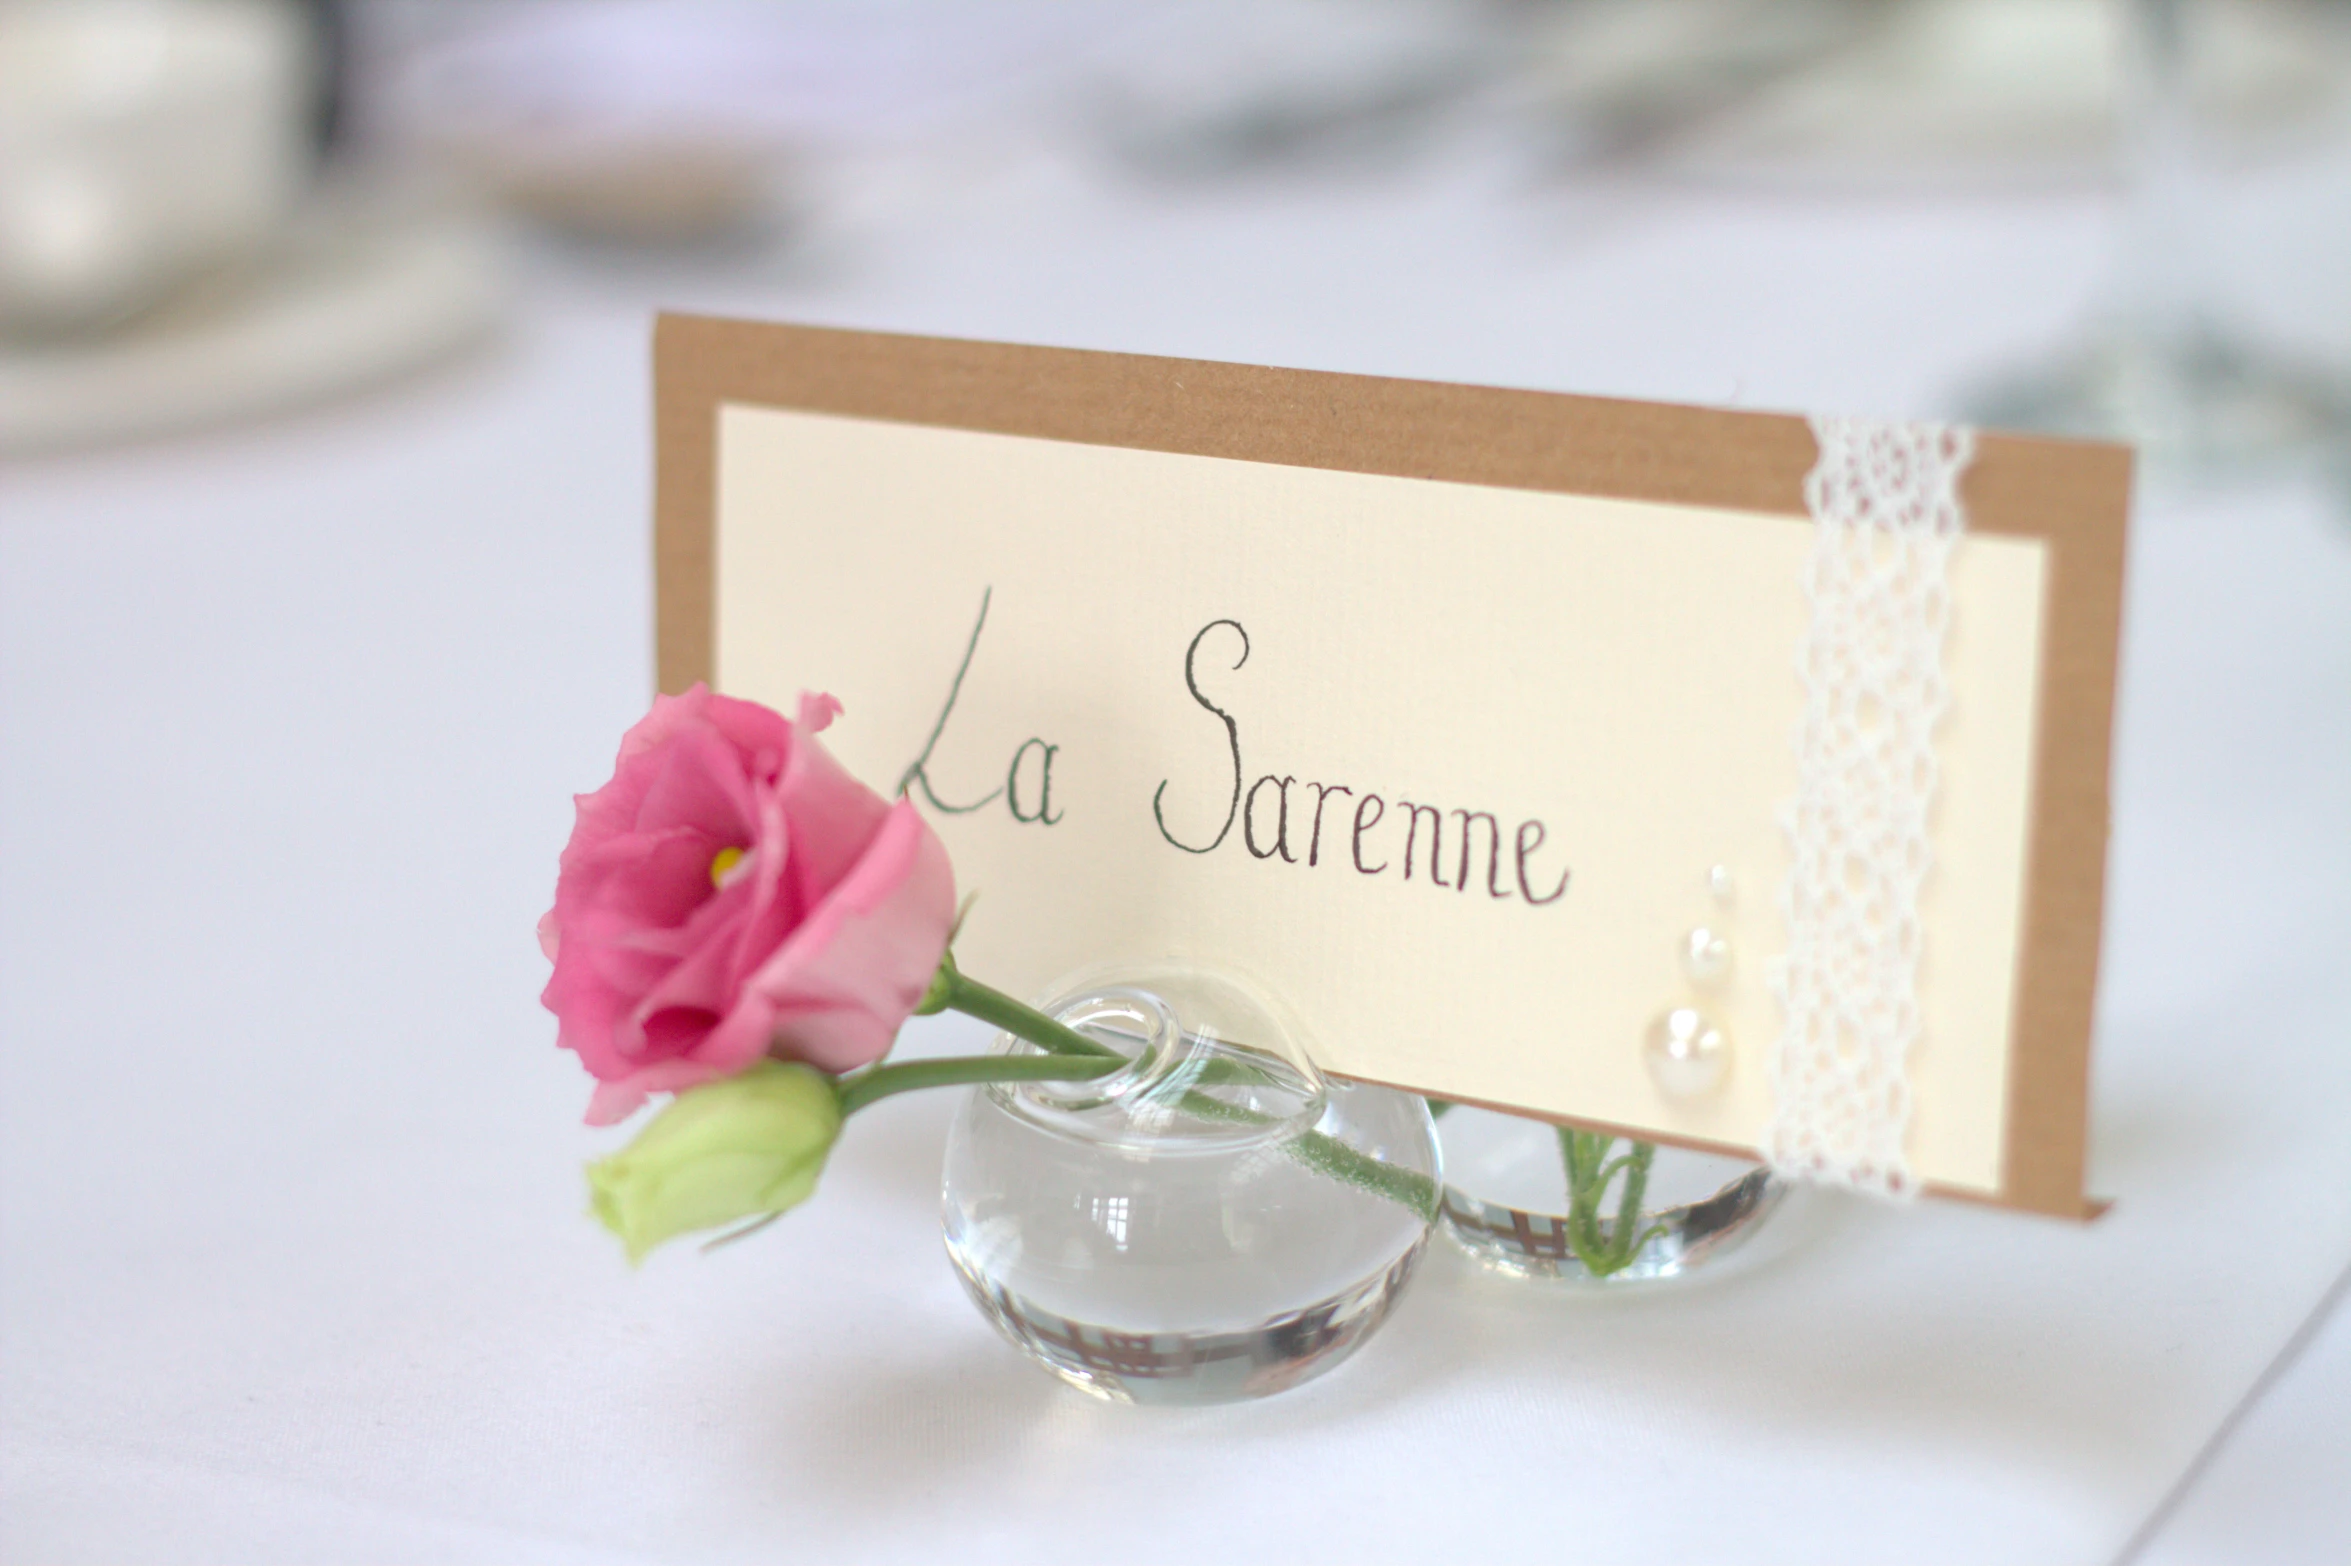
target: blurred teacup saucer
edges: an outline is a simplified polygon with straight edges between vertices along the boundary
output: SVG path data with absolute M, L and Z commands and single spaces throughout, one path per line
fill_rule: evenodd
M 496 228 L 475 210 L 401 191 L 355 186 L 321 191 L 268 254 L 209 279 L 106 335 L 0 346 L 0 451 L 16 453 L 119 442 L 292 410 L 436 361 L 482 337 L 492 327 L 505 294 L 502 248 Z

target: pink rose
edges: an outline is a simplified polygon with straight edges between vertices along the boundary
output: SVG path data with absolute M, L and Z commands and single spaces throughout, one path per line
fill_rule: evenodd
M 797 726 L 765 706 L 715 695 L 698 683 L 681 697 L 661 697 L 623 739 L 612 780 L 577 800 L 576 826 L 562 856 L 554 907 L 540 922 L 541 943 L 555 967 L 541 1000 L 559 1018 L 559 1039 L 599 1081 L 586 1118 L 599 1126 L 628 1117 L 648 1096 L 739 1073 L 769 1055 L 837 1073 L 878 1060 L 924 993 L 947 947 L 955 897 L 946 849 L 908 799 L 890 805 L 852 777 L 813 739 L 840 709 L 831 696 L 803 695 Z

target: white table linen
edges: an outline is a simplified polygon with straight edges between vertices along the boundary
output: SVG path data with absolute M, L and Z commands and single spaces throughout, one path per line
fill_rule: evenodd
M 1195 1412 L 1092 1404 L 1021 1362 L 962 1299 L 935 1238 L 943 1095 L 890 1102 L 852 1125 L 814 1206 L 720 1257 L 666 1253 L 635 1275 L 581 1212 L 586 1078 L 553 1048 L 531 925 L 547 902 L 573 791 L 596 785 L 649 690 L 647 309 L 655 302 L 787 318 L 1705 401 L 1931 416 L 1967 375 L 2055 345 L 2096 279 L 2106 209 L 2092 196 L 1849 201 L 1694 191 L 1542 195 L 1474 145 L 1397 176 L 1139 193 L 1078 160 L 1030 154 L 973 170 L 759 278 L 539 261 L 505 348 L 430 379 L 282 424 L 126 452 L 19 463 L 0 478 L 0 1555 L 11 1561 L 1397 1560 L 1519 1555 L 1601 1561 L 2104 1561 L 2135 1535 L 2351 1261 L 2351 544 L 2338 500 L 2299 482 L 2147 492 L 2133 550 L 2095 1112 L 2095 1187 L 2119 1207 L 2080 1227 L 1943 1203 L 1901 1212 L 1821 1198 L 1773 1265 L 1681 1290 L 1591 1300 L 1488 1278 L 1440 1247 L 1392 1324 L 1333 1377 L 1264 1403 Z M 2342 157 L 2244 195 L 2259 232 L 2296 234 L 2351 188 Z M 2339 235 L 2257 282 L 2270 303 L 2320 297 L 2346 259 Z M 2181 1503 L 2147 1559 L 2210 1561 L 2237 1535 Z M 2302 1520 L 2261 1538 L 2340 1539 L 2345 1499 L 2282 1479 Z M 909 1048 L 973 1045 L 976 1028 L 917 1023 Z M 2341 1435 L 2327 1406 L 2282 1437 L 2320 1481 L 2300 1430 Z

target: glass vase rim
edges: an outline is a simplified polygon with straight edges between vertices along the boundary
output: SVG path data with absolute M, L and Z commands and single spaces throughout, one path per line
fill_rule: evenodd
M 1102 1077 L 1062 1082 L 994 1083 L 983 1089 L 1007 1111 L 1046 1134 L 1126 1148 L 1140 1156 L 1225 1155 L 1241 1147 L 1275 1144 L 1315 1128 L 1329 1107 L 1331 1085 L 1256 986 L 1196 969 L 1187 977 L 1221 987 L 1256 1010 L 1274 1033 L 1266 1042 L 1231 1037 L 1208 1021 L 1189 1026 L 1170 999 L 1151 984 L 1155 965 L 1104 965 L 1086 970 L 1075 987 L 1061 989 L 1036 1005 L 1039 1012 L 1127 1055 L 1126 1063 Z M 1216 1096 L 1215 1090 L 1247 1085 L 1283 1101 L 1272 1114 Z M 1034 1055 L 1048 1053 L 1042 1046 L 1000 1030 L 993 1045 L 996 1053 Z M 1235 1064 L 1260 1078 L 1255 1084 L 1206 1081 L 1217 1063 Z M 1244 1120 L 1223 1120 L 1193 1112 L 1213 1104 Z M 1140 1032 L 1101 1026 L 1117 1016 L 1141 1023 Z

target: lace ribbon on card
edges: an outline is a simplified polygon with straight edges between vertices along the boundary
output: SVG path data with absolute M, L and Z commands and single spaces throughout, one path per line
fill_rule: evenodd
M 1907 1059 L 1919 1036 L 1920 893 L 1932 859 L 1927 816 L 1938 776 L 1933 733 L 1949 701 L 1942 662 L 1951 605 L 1946 567 L 1964 524 L 1956 487 L 1973 451 L 1973 434 L 1963 427 L 1815 418 L 1819 455 L 1804 487 L 1816 534 L 1804 577 L 1811 621 L 1797 663 L 1806 700 L 1797 735 L 1798 793 L 1783 814 L 1794 862 L 1781 898 L 1790 946 L 1773 979 L 1785 1017 L 1771 1066 L 1776 1105 L 1764 1150 L 1775 1168 L 1797 1178 L 1906 1199 L 1918 1191 L 1904 1148 L 1912 1111 Z

